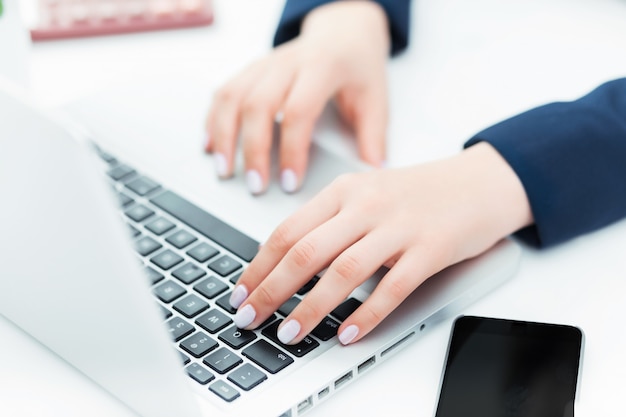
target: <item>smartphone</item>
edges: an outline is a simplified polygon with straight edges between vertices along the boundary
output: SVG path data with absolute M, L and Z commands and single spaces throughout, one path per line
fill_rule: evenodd
M 573 326 L 519 321 L 471 316 L 462 316 L 455 320 L 450 340 L 439 392 L 439 398 L 435 417 L 574 417 L 574 403 L 582 358 L 583 334 L 579 328 Z

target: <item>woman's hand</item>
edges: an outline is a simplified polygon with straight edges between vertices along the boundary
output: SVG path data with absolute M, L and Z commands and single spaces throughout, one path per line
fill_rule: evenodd
M 280 159 L 281 185 L 286 192 L 295 192 L 301 185 L 307 168 L 308 154 L 314 124 L 328 101 L 334 98 L 341 114 L 354 128 L 361 158 L 376 167 L 385 161 L 385 135 L 387 123 L 387 96 L 385 67 L 390 45 L 386 15 L 380 6 L 370 1 L 333 2 L 317 8 L 307 15 L 297 38 L 277 48 L 266 57 L 254 63 L 220 89 L 216 94 L 207 119 L 207 137 L 206 152 L 213 152 L 218 176 L 225 178 L 232 176 L 237 139 L 240 135 L 243 148 L 247 186 L 253 194 L 265 192 L 269 179 L 273 124 L 277 115 L 282 114 L 281 128 Z
M 328 268 L 317 284 L 281 324 L 277 335 L 283 343 L 297 343 L 358 286 L 366 280 L 383 264 L 390 268 L 373 293 L 339 328 L 339 339 L 344 345 L 359 340 L 376 326 L 427 278 L 448 266 L 482 253 L 502 238 L 533 222 L 525 192 L 517 176 L 496 150 L 486 143 L 480 143 L 447 160 L 402 169 L 380 170 L 346 175 L 338 179 L 276 229 L 240 278 L 231 297 L 231 305 L 239 308 L 234 321 L 240 327 L 253 329 L 258 326 L 284 302 L 321 270 Z

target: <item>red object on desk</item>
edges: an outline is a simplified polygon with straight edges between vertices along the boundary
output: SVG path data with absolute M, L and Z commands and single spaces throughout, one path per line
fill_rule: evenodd
M 208 25 L 213 22 L 213 10 L 211 0 L 38 0 L 38 17 L 35 27 L 31 28 L 31 38 L 36 41 L 127 33 Z

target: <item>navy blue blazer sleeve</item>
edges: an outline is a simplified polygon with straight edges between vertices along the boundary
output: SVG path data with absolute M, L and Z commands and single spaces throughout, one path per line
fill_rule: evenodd
M 612 81 L 602 85 L 587 95 L 575 101 L 553 103 L 536 108 L 499 123 L 477 134 L 466 143 L 466 147 L 481 141 L 489 142 L 507 161 L 519 177 L 528 196 L 535 221 L 534 225 L 517 233 L 521 239 L 536 246 L 550 246 L 599 228 L 626 217 L 626 78 Z
M 274 39 L 274 46 L 277 46 L 294 38 L 299 35 L 302 21 L 307 13 L 316 7 L 332 2 L 337 0 L 287 0 Z M 385 10 L 389 22 L 391 41 L 391 54 L 394 55 L 400 52 L 408 46 L 410 10 L 410 0 L 375 0 Z

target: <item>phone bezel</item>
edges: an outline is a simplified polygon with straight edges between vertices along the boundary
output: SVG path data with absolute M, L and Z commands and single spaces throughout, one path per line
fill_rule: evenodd
M 498 318 L 468 315 L 461 315 L 454 320 L 447 345 L 446 353 L 441 373 L 433 416 L 436 417 L 440 407 L 442 391 L 450 363 L 450 356 L 454 340 L 461 333 L 470 334 L 477 331 L 468 329 L 471 326 L 481 326 L 479 333 L 491 333 L 506 336 L 520 332 L 541 336 L 546 340 L 575 340 L 578 344 L 578 360 L 574 404 L 579 397 L 582 378 L 582 366 L 585 342 L 585 334 L 581 328 L 573 325 L 551 323 Z

